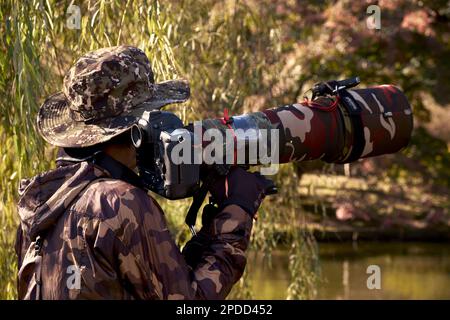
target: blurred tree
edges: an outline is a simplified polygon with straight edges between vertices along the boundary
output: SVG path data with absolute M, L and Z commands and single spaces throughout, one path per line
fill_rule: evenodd
M 430 107 L 424 104 L 424 94 L 429 93 L 439 103 L 444 106 L 449 104 L 450 77 L 450 4 L 446 1 L 419 1 L 397 0 L 364 2 L 340 0 L 341 1 L 290 1 L 286 2 L 268 1 L 275 7 L 271 12 L 278 20 L 283 21 L 281 31 L 284 50 L 283 59 L 284 68 L 279 75 L 276 96 L 281 96 L 291 100 L 300 99 L 306 83 L 317 82 L 326 79 L 343 78 L 358 75 L 362 80 L 362 86 L 392 83 L 402 88 L 414 109 L 415 128 L 423 128 L 430 119 Z M 440 177 L 437 182 L 450 187 L 450 176 L 448 171 L 444 169 L 450 160 L 450 154 L 447 146 L 440 137 L 426 135 L 428 130 L 417 130 L 410 145 L 415 151 L 403 153 L 417 163 L 423 163 L 424 167 L 417 167 L 413 170 L 425 180 L 431 173 L 432 178 Z M 367 16 L 366 9 L 369 4 L 378 4 L 381 10 L 381 29 L 368 29 L 366 22 Z M 437 143 L 430 144 L 422 143 L 424 139 L 431 139 Z M 389 166 L 401 159 L 400 155 L 393 158 Z M 304 168 L 309 168 L 310 164 L 299 164 Z M 422 158 L 425 153 L 429 154 L 426 161 Z M 376 158 L 363 161 L 378 161 Z M 391 169 L 391 174 L 400 172 Z

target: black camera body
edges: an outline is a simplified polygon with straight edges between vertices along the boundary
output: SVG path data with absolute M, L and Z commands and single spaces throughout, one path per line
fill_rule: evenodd
M 137 149 L 137 162 L 139 173 L 145 188 L 154 192 L 168 199 L 179 199 L 192 196 L 199 186 L 200 182 L 200 164 L 190 163 L 175 163 L 171 157 L 172 152 L 175 147 L 181 143 L 185 142 L 187 135 L 194 142 L 193 132 L 186 129 L 183 123 L 174 113 L 158 110 L 153 110 L 144 112 L 137 126 L 132 128 L 132 138 L 135 145 L 140 145 Z M 190 143 L 191 154 L 194 154 L 194 144 Z

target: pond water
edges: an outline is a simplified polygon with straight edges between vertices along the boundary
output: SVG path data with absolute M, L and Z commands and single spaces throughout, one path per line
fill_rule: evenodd
M 320 267 L 321 271 L 319 283 L 317 287 L 317 299 L 450 299 L 450 247 L 448 243 L 378 243 L 369 242 L 365 243 L 319 243 Z M 286 299 L 286 290 L 289 284 L 288 255 L 288 250 L 278 250 L 273 253 L 272 268 L 263 263 L 261 257 L 249 257 L 251 286 L 255 299 Z M 376 265 L 380 267 L 381 289 L 367 289 L 367 280 L 370 275 L 366 273 L 367 267 L 371 265 Z

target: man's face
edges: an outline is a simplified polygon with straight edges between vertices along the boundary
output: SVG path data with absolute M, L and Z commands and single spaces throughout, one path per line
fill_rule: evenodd
M 137 154 L 136 149 L 131 143 L 126 149 L 127 158 L 127 162 L 126 166 L 133 170 L 136 168 L 137 164 L 137 158 L 136 160 Z
M 136 157 L 137 157 L 136 149 L 133 144 L 112 144 L 105 147 L 104 152 L 113 158 L 132 170 L 136 169 L 137 163 Z

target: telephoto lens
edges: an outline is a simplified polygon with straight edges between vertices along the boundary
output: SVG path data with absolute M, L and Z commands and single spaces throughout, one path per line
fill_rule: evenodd
M 391 85 L 383 85 L 364 89 L 339 89 L 333 94 L 326 94 L 315 97 L 312 101 L 307 100 L 303 102 L 258 112 L 219 119 L 209 119 L 201 121 L 204 131 L 214 128 L 224 132 L 231 131 L 233 137 L 238 143 L 232 144 L 224 142 L 225 157 L 230 158 L 230 154 L 237 154 L 234 160 L 238 164 L 265 164 L 261 156 L 277 153 L 278 163 L 282 163 L 320 159 L 327 162 L 338 163 L 347 163 L 362 158 L 370 157 L 397 152 L 409 143 L 413 127 L 413 117 L 411 107 L 401 90 Z M 258 146 L 258 152 L 252 152 L 252 142 Z M 266 148 L 267 154 L 259 151 Z M 244 147 L 246 152 L 240 152 Z
M 359 82 L 358 77 L 344 80 L 325 82 L 315 85 L 312 89 L 313 94 L 311 100 L 306 99 L 302 102 L 242 115 L 229 116 L 225 110 L 222 118 L 201 120 L 185 126 L 175 114 L 166 111 L 156 110 L 144 113 L 139 121 L 139 125 L 132 133 L 133 142 L 138 148 L 138 165 L 140 175 L 146 188 L 170 199 L 178 199 L 192 196 L 200 186 L 200 182 L 210 168 L 227 168 L 233 165 L 249 166 L 262 164 L 261 173 L 271 175 L 276 173 L 278 164 L 297 161 L 320 160 L 332 163 L 348 163 L 363 158 L 397 152 L 409 143 L 413 127 L 413 116 L 411 107 L 401 90 L 391 85 L 384 85 L 362 89 L 353 89 Z

